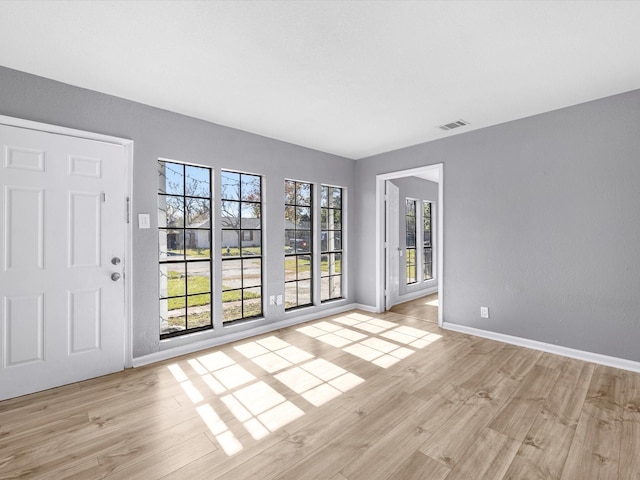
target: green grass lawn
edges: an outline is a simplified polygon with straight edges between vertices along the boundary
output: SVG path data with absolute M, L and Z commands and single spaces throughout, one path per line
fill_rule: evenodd
M 236 247 L 223 247 L 221 250 L 221 256 L 240 256 L 240 248 Z M 243 250 L 245 256 L 248 255 L 253 256 L 251 255 L 260 256 L 261 254 L 261 247 L 244 247 Z
M 178 297 L 168 299 L 168 309 L 171 310 L 185 308 L 186 304 L 186 297 L 180 296 L 185 294 L 184 290 L 185 286 L 184 279 L 180 273 L 175 271 L 168 271 L 168 277 L 167 288 L 169 297 Z M 193 276 L 188 278 L 189 291 L 194 292 L 208 292 L 209 288 L 209 282 L 207 277 Z M 189 297 L 189 306 L 195 306 L 207 305 L 211 303 L 211 298 L 209 293 L 205 293 Z M 240 301 L 242 293 L 240 290 L 222 291 L 222 301 L 227 302 Z M 248 291 L 244 291 L 244 299 L 260 298 L 260 294 Z M 229 287 L 223 286 L 223 290 Z
M 210 249 L 186 249 L 184 252 L 188 258 L 210 258 Z M 184 251 L 180 250 L 169 250 L 169 253 L 176 255 L 182 255 Z
M 285 271 L 289 271 L 296 272 L 296 257 L 285 257 Z M 299 265 L 299 272 L 308 272 L 311 268 L 311 262 L 307 261 L 302 261 Z
M 296 268 L 296 261 L 295 257 L 285 257 L 285 271 L 295 272 Z M 308 272 L 311 268 L 311 262 L 305 261 L 300 264 L 298 272 Z M 329 272 L 329 263 L 326 261 L 320 263 L 321 272 Z M 341 273 L 341 260 L 337 260 L 334 264 L 335 273 Z
M 174 271 L 168 271 L 167 289 L 169 297 L 177 296 L 168 300 L 168 306 L 169 310 L 185 308 L 186 304 L 186 298 L 180 296 L 185 294 L 185 279 L 180 272 Z M 197 306 L 210 304 L 209 281 L 207 277 L 201 276 L 192 276 L 187 279 L 189 292 L 208 292 L 197 296 L 190 297 L 189 306 Z
M 334 267 L 335 273 L 340 273 L 341 271 L 341 260 L 336 260 L 334 263 Z M 329 270 L 329 262 L 325 261 L 321 263 L 321 271 L 324 272 L 328 272 Z

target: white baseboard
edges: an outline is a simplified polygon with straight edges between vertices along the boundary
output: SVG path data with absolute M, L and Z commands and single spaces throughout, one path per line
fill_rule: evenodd
M 640 362 L 575 349 L 528 339 L 489 331 L 461 325 L 444 322 L 442 326 L 443 329 L 449 330 L 484 338 L 555 354 L 580 360 L 626 370 L 640 373 Z
M 398 297 L 398 304 L 404 303 L 425 296 L 438 292 L 438 286 L 437 285 L 424 289 L 418 290 L 414 292 L 407 293 Z
M 355 303 L 357 304 L 352 304 L 353 308 L 361 310 L 372 313 L 379 313 L 376 308 L 375 306 L 368 306 L 370 305 Z
M 254 328 L 239 331 L 200 341 L 178 346 L 146 355 L 134 358 L 132 361 L 132 367 L 138 367 L 166 360 L 183 355 L 192 353 L 262 334 L 329 316 L 360 308 L 358 304 L 351 303 L 332 308 L 301 315 L 267 324 L 263 324 Z

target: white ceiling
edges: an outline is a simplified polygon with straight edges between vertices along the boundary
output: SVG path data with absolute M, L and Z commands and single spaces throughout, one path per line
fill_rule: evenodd
M 356 159 L 382 152 L 520 118 L 614 94 L 640 88 L 640 2 L 608 1 L 575 2 L 433 1 L 29 1 L 0 1 L 0 61 L 1 65 L 312 148 Z M 447 133 L 436 127 L 462 118 L 471 124 Z

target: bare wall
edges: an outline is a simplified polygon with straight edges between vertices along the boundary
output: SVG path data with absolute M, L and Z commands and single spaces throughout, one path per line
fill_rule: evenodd
M 444 321 L 500 333 L 640 362 L 640 218 L 640 90 L 635 91 L 367 158 L 356 161 L 357 255 L 358 274 L 356 298 L 359 303 L 375 306 L 375 175 L 444 162 L 444 270 L 440 285 L 444 290 Z M 479 318 L 479 306 L 490 306 L 490 319 Z
M 137 357 L 156 352 L 161 348 L 159 343 L 157 196 L 157 158 L 162 157 L 214 167 L 216 174 L 222 169 L 239 170 L 264 175 L 265 201 L 266 258 L 264 285 L 264 296 L 283 293 L 284 272 L 283 259 L 284 226 L 283 185 L 286 178 L 346 187 L 347 221 L 354 216 L 353 203 L 354 161 L 214 124 L 193 118 L 9 69 L 0 66 L 0 114 L 130 139 L 134 140 L 133 194 L 132 205 L 134 219 L 140 213 L 151 213 L 152 228 L 147 230 L 133 229 L 133 354 Z M 273 322 L 310 312 L 306 310 L 285 314 L 282 306 L 265 306 L 266 322 Z M 346 260 L 347 298 L 342 303 L 354 302 L 353 263 L 347 253 Z M 314 308 L 321 311 L 333 305 L 329 304 Z M 350 230 L 346 230 L 347 242 L 351 239 Z

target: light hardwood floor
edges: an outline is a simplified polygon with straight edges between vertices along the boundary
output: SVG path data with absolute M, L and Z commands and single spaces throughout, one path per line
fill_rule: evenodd
M 423 297 L 422 297 L 393 306 L 390 310 L 392 312 L 408 316 L 417 318 L 421 320 L 434 323 L 438 323 L 438 294 L 436 293 Z
M 227 479 L 325 479 L 329 480 L 414 479 L 564 479 L 640 479 L 640 375 L 439 329 L 436 324 L 410 312 L 377 314 L 354 311 L 184 357 L 0 403 L 0 478 L 5 479 Z

